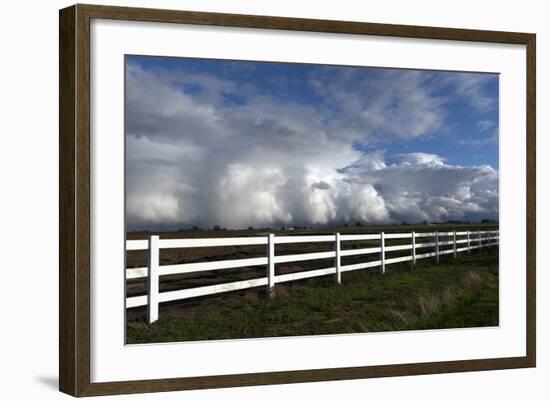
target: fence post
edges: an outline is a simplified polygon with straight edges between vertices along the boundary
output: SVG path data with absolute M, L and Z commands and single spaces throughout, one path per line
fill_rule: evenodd
M 412 231 L 411 242 L 412 240 L 412 259 L 413 265 L 416 265 L 416 257 L 415 240 L 415 233 L 416 232 Z
M 479 246 L 481 252 L 482 246 L 482 237 L 481 230 L 479 230 Z
M 457 248 L 456 235 L 456 231 L 453 231 L 453 250 L 454 258 L 458 257 L 457 256 Z
M 472 252 L 471 251 L 470 238 L 470 232 L 468 229 L 467 234 L 467 243 L 468 253 Z
M 437 230 L 435 234 L 436 240 L 436 256 L 435 254 L 436 260 L 436 264 L 439 264 L 439 233 Z
M 150 324 L 158 320 L 159 310 L 159 304 L 158 300 L 159 290 L 159 235 L 153 235 L 148 237 L 148 246 L 149 250 L 148 259 L 148 289 L 147 320 L 149 324 Z
M 385 241 L 384 232 L 381 232 L 380 235 L 380 251 L 381 269 L 381 273 L 384 274 L 385 274 Z
M 274 234 L 270 233 L 268 234 L 267 251 L 267 256 L 268 260 L 267 267 L 267 291 L 268 297 L 273 298 L 274 296 L 275 272 L 275 265 L 274 238 Z
M 337 284 L 341 284 L 341 258 L 340 253 L 341 249 L 340 238 L 340 233 L 336 233 L 335 236 L 335 258 L 336 278 L 336 282 Z

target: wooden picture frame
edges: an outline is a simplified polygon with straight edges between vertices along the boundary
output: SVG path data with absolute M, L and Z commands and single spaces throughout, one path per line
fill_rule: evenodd
M 74 396 L 87 396 L 272 384 L 351 379 L 534 367 L 536 362 L 535 265 L 536 242 L 535 109 L 535 60 L 536 38 L 534 34 L 367 23 L 260 16 L 85 5 L 75 5 L 59 11 L 60 36 L 59 107 L 60 139 L 60 188 L 59 214 L 60 218 L 59 315 L 59 390 Z M 92 383 L 90 377 L 91 350 L 90 313 L 90 110 L 90 20 L 101 19 L 215 26 L 366 35 L 525 45 L 526 49 L 527 93 L 526 145 L 527 149 L 526 238 L 526 355 L 522 357 L 511 357 L 356 367 L 348 367 L 208 376 Z

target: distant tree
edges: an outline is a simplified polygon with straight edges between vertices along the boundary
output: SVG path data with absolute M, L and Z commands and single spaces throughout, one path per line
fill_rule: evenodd
M 250 231 L 254 230 L 254 227 L 252 226 L 248 226 L 248 230 Z
M 355 223 L 355 227 L 362 227 L 362 223 L 358 221 Z
M 197 231 L 201 230 L 200 229 L 198 226 L 194 225 L 192 226 L 192 230 Z
M 214 225 L 213 229 L 216 231 L 222 230 L 220 229 L 222 228 L 218 225 Z

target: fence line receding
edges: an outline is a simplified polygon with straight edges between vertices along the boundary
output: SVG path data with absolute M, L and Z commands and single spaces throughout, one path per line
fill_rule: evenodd
M 249 237 L 167 239 L 160 239 L 156 234 L 144 240 L 126 240 L 126 251 L 148 250 L 148 267 L 126 268 L 126 279 L 147 278 L 147 294 L 126 298 L 126 308 L 147 306 L 147 319 L 150 324 L 158 319 L 159 302 L 160 303 L 264 286 L 269 296 L 273 296 L 275 284 L 334 274 L 337 285 L 341 283 L 342 273 L 355 270 L 380 267 L 381 273 L 385 273 L 387 265 L 411 261 L 416 264 L 416 260 L 433 257 L 438 264 L 440 255 L 451 254 L 456 257 L 458 252 L 469 252 L 475 249 L 498 245 L 499 241 L 499 231 L 460 231 L 420 233 L 411 232 L 407 233 L 345 234 L 279 236 L 270 233 L 264 236 Z M 256 266 L 266 265 L 266 277 L 164 292 L 159 292 L 159 281 L 161 276 Z M 167 265 L 160 265 L 159 260 L 160 249 L 237 246 L 259 246 L 266 246 L 266 256 L 250 258 Z M 334 266 L 325 268 L 275 275 L 275 264 L 324 259 L 334 259 Z M 283 255 L 275 255 L 275 247 L 279 244 L 296 244 L 299 243 L 334 243 L 334 248 L 330 251 Z M 342 265 L 342 257 L 365 255 L 380 253 L 380 259 L 353 264 Z M 355 249 L 341 249 L 341 244 L 347 241 L 378 241 L 378 246 Z M 387 240 L 394 239 L 410 240 L 410 243 L 403 245 L 387 245 Z M 386 258 L 386 253 L 410 251 L 410 255 Z M 417 238 L 432 238 L 432 242 L 416 242 Z M 433 248 L 427 252 L 416 252 L 423 248 Z

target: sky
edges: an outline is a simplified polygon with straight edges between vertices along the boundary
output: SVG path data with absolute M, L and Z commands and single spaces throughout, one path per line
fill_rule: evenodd
M 148 229 L 152 230 L 218 226 L 228 228 L 299 226 L 336 226 L 346 224 L 391 224 L 464 220 L 498 219 L 498 108 L 499 74 L 454 72 L 301 64 L 138 56 L 126 56 L 125 120 L 126 152 L 126 217 L 128 230 Z

